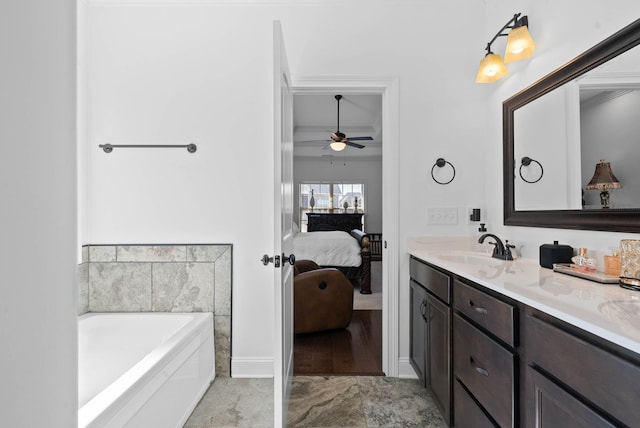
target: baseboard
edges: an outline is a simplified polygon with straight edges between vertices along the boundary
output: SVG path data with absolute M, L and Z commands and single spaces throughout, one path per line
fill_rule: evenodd
M 231 365 L 231 378 L 272 378 L 274 374 L 273 372 L 274 362 L 272 358 L 232 358 Z
M 231 377 L 236 378 L 273 378 L 273 360 L 268 358 L 233 358 L 231 364 Z M 410 363 L 408 358 L 400 358 L 398 366 L 398 377 L 408 379 L 419 379 Z
M 399 358 L 398 367 L 398 377 L 408 379 L 419 379 L 415 371 L 411 365 L 408 358 Z

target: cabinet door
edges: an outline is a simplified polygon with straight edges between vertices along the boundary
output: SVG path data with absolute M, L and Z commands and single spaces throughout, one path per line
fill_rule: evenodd
M 565 385 L 585 402 L 589 402 L 592 407 L 601 409 L 626 426 L 633 427 L 640 427 L 640 408 L 637 403 L 640 392 L 640 364 L 618 356 L 561 328 L 537 317 L 526 315 L 524 326 L 524 332 L 527 360 L 528 364 L 541 368 L 550 379 L 557 379 L 558 384 Z M 531 387 L 526 390 L 531 393 Z
M 411 279 L 410 290 L 410 334 L 411 338 L 410 343 L 410 362 L 424 387 L 427 384 L 426 355 L 425 356 L 427 334 L 426 329 L 427 305 L 427 291 L 416 282 Z
M 450 343 L 451 339 L 450 319 L 451 309 L 431 295 L 427 295 L 427 347 L 426 354 L 428 383 L 438 406 L 447 424 L 450 424 L 451 416 L 451 351 Z
M 527 367 L 527 383 L 532 390 L 534 399 L 534 412 L 529 414 L 528 426 L 539 428 L 553 428 L 557 427 L 572 428 L 615 427 L 569 393 L 559 387 L 533 368 Z

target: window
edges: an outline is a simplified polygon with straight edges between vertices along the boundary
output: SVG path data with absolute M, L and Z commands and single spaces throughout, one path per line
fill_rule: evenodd
M 357 212 L 361 213 L 365 211 L 364 187 L 364 183 L 330 182 L 324 182 L 320 183 L 304 183 L 300 184 L 299 199 L 299 208 L 300 230 L 306 233 L 307 221 L 306 213 L 312 211 L 311 204 L 311 200 L 312 194 L 314 202 L 313 207 L 313 212 L 322 213 L 355 213 L 356 201 L 357 203 Z

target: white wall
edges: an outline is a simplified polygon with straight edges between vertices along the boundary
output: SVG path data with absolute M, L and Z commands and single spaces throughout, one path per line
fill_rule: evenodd
M 524 256 L 537 259 L 540 244 L 556 241 L 576 247 L 587 247 L 594 256 L 600 258 L 612 247 L 618 246 L 621 238 L 638 238 L 638 234 L 520 227 L 506 227 L 502 225 L 502 170 L 491 166 L 490 162 L 502 159 L 502 101 L 538 80 L 628 24 L 640 17 L 640 3 L 633 0 L 620 0 L 613 4 L 604 2 L 571 0 L 562 2 L 530 0 L 510 1 L 488 0 L 485 14 L 488 33 L 495 33 L 514 12 L 521 12 L 529 16 L 530 31 L 536 43 L 536 51 L 531 59 L 509 64 L 510 76 L 490 86 L 487 96 L 490 128 L 485 138 L 487 153 L 485 170 L 487 203 L 498 208 L 490 213 L 489 226 L 492 231 L 516 244 Z
M 397 146 L 400 161 L 399 218 L 400 251 L 399 308 L 408 308 L 408 259 L 405 240 L 412 235 L 477 235 L 477 225 L 466 224 L 466 208 L 479 207 L 490 231 L 516 242 L 525 256 L 536 257 L 539 245 L 557 239 L 577 247 L 606 248 L 629 234 L 553 230 L 502 226 L 502 101 L 633 20 L 640 10 L 634 0 L 621 0 L 616 6 L 596 1 L 444 1 L 342 1 L 275 3 L 233 3 L 211 1 L 180 5 L 171 1 L 128 4 L 107 1 L 90 3 L 87 30 L 88 139 L 84 143 L 88 149 L 87 243 L 226 242 L 234 244 L 233 299 L 233 355 L 236 374 L 249 375 L 267 367 L 272 354 L 272 298 L 273 273 L 258 262 L 263 253 L 271 251 L 273 238 L 272 161 L 271 20 L 281 19 L 292 73 L 297 76 L 361 76 L 398 77 L 399 85 L 399 141 L 384 141 Z M 511 76 L 492 85 L 478 85 L 473 81 L 487 41 L 516 11 L 529 15 L 531 32 L 538 46 L 533 58 L 510 65 Z M 179 151 L 123 151 L 105 155 L 95 147 L 102 142 L 125 143 L 178 142 L 193 141 L 200 147 L 195 156 Z M 440 156 L 455 164 L 457 175 L 452 183 L 443 187 L 431 179 L 430 168 Z M 427 225 L 427 208 L 454 207 L 460 211 L 458 225 Z M 400 357 L 408 357 L 408 313 L 400 310 Z
M 139 243 L 233 243 L 233 354 L 239 364 L 246 364 L 268 374 L 272 367 L 273 318 L 273 270 L 260 264 L 261 254 L 273 252 L 273 161 L 272 16 L 253 7 L 217 6 L 190 3 L 184 7 L 176 3 L 142 5 L 110 4 L 88 5 L 87 44 L 87 140 L 83 142 L 88 148 L 88 221 L 86 243 L 96 244 Z M 197 144 L 198 151 L 191 155 L 184 149 L 115 150 L 110 154 L 103 153 L 96 145 L 106 142 L 128 144 Z
M 348 182 L 363 182 L 365 186 L 365 198 L 366 205 L 364 221 L 364 230 L 371 233 L 380 233 L 382 229 L 382 159 L 356 159 L 342 158 L 338 155 L 332 159 L 326 158 L 294 158 L 294 200 L 299 201 L 299 187 L 300 183 L 325 180 L 329 179 Z M 294 213 L 294 221 L 299 222 L 299 213 L 296 209 Z M 294 202 L 294 208 L 299 206 Z
M 476 2 L 460 1 L 415 2 L 409 1 L 296 2 L 272 5 L 191 2 L 183 7 L 173 2 L 130 5 L 117 2 L 89 2 L 87 27 L 87 106 L 88 190 L 86 243 L 225 242 L 234 244 L 233 295 L 233 354 L 235 375 L 251 375 L 266 367 L 273 353 L 272 271 L 258 263 L 263 253 L 273 251 L 272 151 L 271 20 L 281 19 L 292 73 L 298 76 L 369 76 L 398 77 L 400 82 L 400 141 L 384 141 L 399 147 L 401 167 L 401 250 L 408 235 L 429 233 L 433 230 L 424 226 L 427 206 L 459 206 L 472 202 L 475 207 L 482 203 L 483 183 L 478 174 L 483 148 L 477 143 L 484 133 L 484 90 L 473 83 L 480 47 L 467 44 L 468 35 L 450 31 L 452 23 L 473 34 L 482 33 L 482 6 Z M 122 143 L 181 142 L 188 140 L 199 145 L 195 155 L 180 151 L 115 151 L 108 156 L 95 147 L 103 142 Z M 443 187 L 432 182 L 428 171 L 438 157 L 446 157 L 459 171 L 453 185 Z M 401 282 L 401 305 L 408 306 L 408 294 Z M 408 321 L 404 319 L 400 331 L 408 333 Z
M 0 84 L 1 141 L 0 174 L 2 208 L 0 212 L 0 271 L 3 275 L 0 290 L 0 425 L 10 427 L 74 427 L 77 423 L 77 396 L 76 247 L 75 41 L 75 1 L 31 1 L 2 2 L 0 9 L 0 51 L 2 55 L 2 77 Z

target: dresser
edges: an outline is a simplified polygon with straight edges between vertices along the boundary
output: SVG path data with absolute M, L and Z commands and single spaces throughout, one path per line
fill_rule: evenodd
M 363 230 L 362 221 L 363 213 L 307 213 L 307 231 L 326 231 L 339 230 L 349 232 L 354 229 Z

